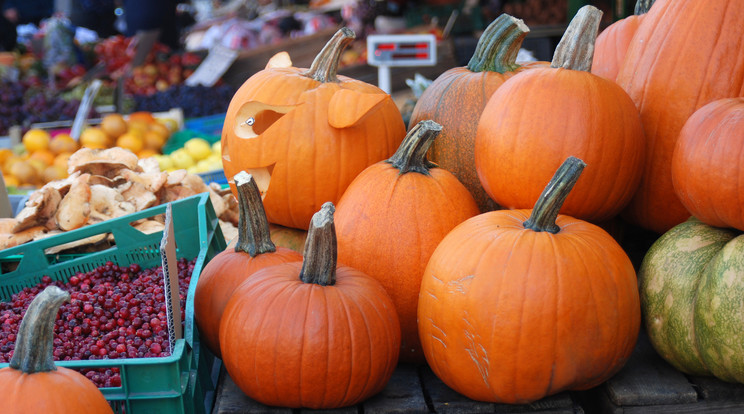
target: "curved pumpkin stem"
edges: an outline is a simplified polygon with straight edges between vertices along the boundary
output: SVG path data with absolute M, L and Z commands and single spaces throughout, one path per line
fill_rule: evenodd
M 641 15 L 647 13 L 653 5 L 655 1 L 656 0 L 637 0 L 634 11 L 635 16 L 636 15 Z
M 313 283 L 323 286 L 335 284 L 336 269 L 337 261 L 337 240 L 333 216 L 335 211 L 335 206 L 330 202 L 325 202 L 319 211 L 314 214 L 311 220 L 303 255 L 304 258 L 300 275 L 300 279 L 305 283 Z
M 575 157 L 569 157 L 559 168 L 538 199 L 529 219 L 523 223 L 525 228 L 538 232 L 546 231 L 552 233 L 558 233 L 560 229 L 555 222 L 559 212 L 566 199 L 582 172 L 586 164 L 581 160 Z
M 338 66 L 341 55 L 343 51 L 355 38 L 355 33 L 349 28 L 343 27 L 336 32 L 315 58 L 310 67 L 303 75 L 324 83 L 338 81 L 337 76 Z
M 14 352 L 9 366 L 28 374 L 53 371 L 57 370 L 53 358 L 53 343 L 55 322 L 60 306 L 71 299 L 69 293 L 54 285 L 48 287 L 36 296 L 27 309 L 20 325 L 15 344 Z
M 234 251 L 247 253 L 252 257 L 264 253 L 276 251 L 276 248 L 270 237 L 270 230 L 261 198 L 260 192 L 252 175 L 242 171 L 234 176 L 234 181 L 237 187 L 239 211 L 238 234 L 238 240 Z
M 394 155 L 385 161 L 392 164 L 392 166 L 400 170 L 400 174 L 404 174 L 408 172 L 417 172 L 422 174 L 429 175 L 429 169 L 438 166 L 434 163 L 428 161 L 426 155 L 435 138 L 438 136 L 442 129 L 442 125 L 430 120 L 425 120 L 419 122 L 409 131 Z
M 514 71 L 521 66 L 515 62 L 525 37 L 530 30 L 523 21 L 507 14 L 502 14 L 487 27 L 480 37 L 473 55 L 466 68 L 473 72 L 479 72 L 488 71 L 502 73 Z
M 551 63 L 551 67 L 590 72 L 591 70 L 595 44 L 602 15 L 602 11 L 591 5 L 588 5 L 581 8 L 572 20 L 556 48 L 553 59 Z

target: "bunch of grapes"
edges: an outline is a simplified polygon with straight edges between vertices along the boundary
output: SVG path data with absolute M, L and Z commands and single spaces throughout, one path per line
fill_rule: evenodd
M 199 85 L 197 86 L 187 86 L 182 84 L 173 86 L 166 90 L 149 96 L 135 95 L 136 107 L 138 111 L 160 112 L 169 110 L 174 107 L 181 107 L 186 118 L 206 116 L 225 113 L 235 91 L 233 87 L 224 84 L 219 86 L 209 87 Z
M 38 93 L 28 96 L 22 105 L 23 125 L 27 127 L 32 123 L 47 122 L 62 120 L 70 120 L 74 119 L 80 105 L 80 101 L 74 99 L 68 101 L 62 98 L 49 96 L 44 93 Z M 93 107 L 87 117 L 97 117 L 98 114 Z
M 20 82 L 0 81 L 0 135 L 7 135 L 10 127 L 14 125 L 20 125 L 24 119 L 24 115 L 22 106 L 25 88 Z

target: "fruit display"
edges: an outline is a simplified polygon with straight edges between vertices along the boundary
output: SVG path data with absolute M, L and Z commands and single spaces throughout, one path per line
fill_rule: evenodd
M 58 325 L 55 322 L 61 304 L 70 300 L 70 294 L 55 286 L 49 286 L 40 293 L 29 303 L 24 303 L 25 315 L 16 314 L 18 320 L 23 316 L 20 327 L 16 323 L 5 324 L 9 317 L 4 317 L 4 326 L 12 325 L 14 334 L 9 334 L 3 331 L 3 341 L 8 342 L 8 335 L 14 335 L 14 347 L 9 367 L 0 370 L 0 384 L 7 393 L 3 401 L 3 413 L 18 414 L 48 411 L 51 406 L 57 414 L 68 414 L 84 412 L 94 414 L 113 414 L 113 411 L 102 394 L 93 383 L 74 370 L 62 367 L 56 367 L 53 360 L 53 332 Z M 7 359 L 5 352 L 2 359 Z
M 52 181 L 30 194 L 27 202 L 21 211 L 13 218 L 3 219 L 0 231 L 0 249 L 11 247 L 135 212 L 200 193 L 209 192 L 210 198 L 226 238 L 230 239 L 237 233 L 238 215 L 237 202 L 229 190 L 215 184 L 207 185 L 200 177 L 185 170 L 161 171 L 155 157 L 140 159 L 131 151 L 118 147 L 108 149 L 82 148 L 69 156 L 67 170 L 70 174 L 66 179 Z M 81 246 L 96 245 L 106 246 L 112 239 L 107 233 L 94 236 L 50 249 L 57 252 Z M 147 234 L 163 229 L 163 221 L 149 219 L 137 222 L 133 227 Z
M 48 350 L 56 361 L 138 358 L 156 358 L 170 355 L 162 267 L 142 268 L 138 265 L 122 266 L 109 262 L 90 271 L 72 275 L 67 282 L 55 281 L 46 275 L 40 283 L 15 294 L 6 302 L 0 302 L 0 319 L 7 328 L 0 331 L 0 362 L 7 363 L 14 354 L 12 345 L 23 316 L 32 301 L 41 292 L 51 287 L 61 289 L 69 295 L 68 303 L 61 305 L 59 312 L 59 323 L 54 324 L 54 339 Z M 178 263 L 178 286 L 181 305 L 181 322 L 184 316 L 186 298 L 195 262 L 182 259 Z M 122 386 L 118 371 L 110 370 L 99 373 L 88 369 L 84 375 L 99 387 Z
M 373 85 L 336 74 L 340 53 L 356 36 L 347 28 L 341 28 L 319 53 L 309 69 L 290 67 L 268 67 L 251 76 L 238 90 L 231 101 L 225 119 L 222 137 L 223 168 L 228 178 L 243 170 L 253 174 L 262 192 L 266 192 L 264 203 L 269 222 L 295 228 L 307 229 L 312 216 L 326 201 L 337 202 L 351 181 L 367 166 L 391 156 L 405 135 L 405 128 L 400 112 L 389 95 Z
M 218 141 L 210 145 L 208 141 L 202 138 L 194 137 L 185 142 L 182 148 L 177 149 L 169 154 L 155 155 L 161 170 L 171 172 L 180 169 L 185 169 L 190 173 L 203 173 L 222 170 L 221 143 Z
M 231 85 L 219 85 L 211 87 L 202 86 L 174 85 L 162 91 L 158 91 L 150 95 L 134 95 L 135 107 L 140 111 L 160 112 L 170 110 L 176 102 L 183 111 L 185 117 L 190 118 L 225 113 L 235 90 Z

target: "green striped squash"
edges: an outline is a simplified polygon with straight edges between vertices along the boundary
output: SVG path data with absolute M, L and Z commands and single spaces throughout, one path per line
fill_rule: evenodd
M 639 274 L 641 304 L 645 326 L 655 349 L 664 359 L 682 372 L 693 375 L 712 375 L 725 381 L 744 383 L 744 235 L 737 231 L 709 226 L 693 218 L 668 231 L 653 244 L 644 258 Z

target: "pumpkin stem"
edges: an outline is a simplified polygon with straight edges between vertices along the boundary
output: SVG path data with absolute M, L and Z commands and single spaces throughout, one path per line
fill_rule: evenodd
M 419 122 L 409 131 L 394 155 L 389 158 L 386 162 L 392 164 L 392 166 L 400 170 L 400 174 L 404 174 L 410 172 L 417 172 L 422 174 L 429 175 L 429 169 L 438 166 L 434 163 L 428 161 L 426 155 L 435 138 L 438 136 L 442 129 L 442 125 L 430 120 L 425 120 Z
M 337 240 L 333 216 L 335 211 L 335 207 L 332 202 L 327 202 L 322 205 L 320 210 L 313 215 L 310 225 L 304 250 L 302 268 L 300 274 L 300 279 L 305 283 L 313 283 L 323 286 L 334 285 L 335 281 L 337 260 Z
M 656 0 L 637 0 L 634 11 L 635 16 L 636 15 L 641 15 L 647 13 L 653 5 L 655 1 Z
M 323 83 L 332 82 L 337 82 L 337 71 L 340 58 L 343 51 L 355 38 L 355 33 L 349 28 L 343 27 L 336 32 L 315 58 L 310 67 L 303 75 Z
M 69 293 L 53 285 L 48 287 L 34 298 L 25 313 L 18 331 L 13 354 L 9 366 L 28 374 L 53 371 L 57 370 L 53 358 L 53 345 L 55 321 L 60 307 L 64 302 L 69 301 L 70 297 Z
M 588 5 L 581 8 L 572 20 L 556 48 L 553 59 L 551 63 L 551 67 L 590 72 L 591 70 L 595 44 L 602 15 L 602 11 L 591 5 Z
M 558 215 L 559 211 L 582 172 L 586 164 L 581 160 L 575 157 L 569 157 L 559 168 L 543 191 L 537 201 L 529 219 L 523 223 L 525 228 L 538 232 L 546 231 L 552 233 L 558 233 L 560 229 L 555 222 Z
M 500 14 L 485 30 L 480 37 L 473 55 L 466 68 L 473 72 L 481 72 L 488 71 L 501 73 L 510 72 L 520 67 L 516 62 L 517 56 L 525 37 L 530 30 L 523 21 L 506 14 Z
M 234 181 L 237 187 L 239 211 L 238 234 L 238 240 L 234 251 L 247 253 L 252 257 L 265 253 L 276 251 L 276 248 L 270 237 L 270 230 L 261 198 L 260 192 L 252 175 L 242 171 L 234 176 Z

